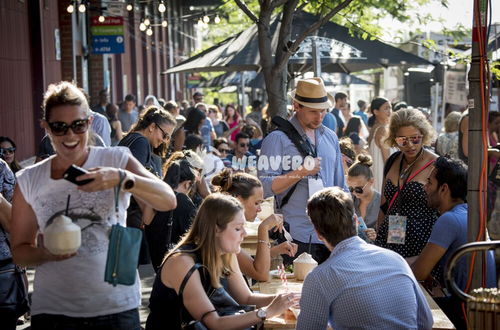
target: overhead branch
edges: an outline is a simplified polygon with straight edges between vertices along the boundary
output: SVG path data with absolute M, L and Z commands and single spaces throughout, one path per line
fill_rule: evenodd
M 303 40 L 304 41 L 306 37 L 310 35 L 317 30 L 322 26 L 327 23 L 330 19 L 340 11 L 349 5 L 349 4 L 355 0 L 345 0 L 334 8 L 328 13 L 323 17 L 313 24 L 307 29 L 300 34 L 290 47 L 289 50 L 288 56 L 285 57 L 287 62 L 290 55 L 291 56 L 299 47 Z
M 274 9 L 279 7 L 283 5 L 289 1 L 290 0 L 273 0 L 271 3 L 271 7 L 274 11 Z
M 276 53 L 276 62 L 279 66 L 282 62 L 283 57 L 286 57 L 286 62 L 288 61 L 288 57 L 287 53 L 288 47 L 287 43 L 288 43 L 291 37 L 292 26 L 295 10 L 297 6 L 299 0 L 290 0 L 286 2 L 283 8 L 278 40 L 278 45 Z
M 250 9 L 246 4 L 246 3 L 240 0 L 234 0 L 237 5 L 252 21 L 257 24 L 258 23 L 258 19 L 257 17 Z

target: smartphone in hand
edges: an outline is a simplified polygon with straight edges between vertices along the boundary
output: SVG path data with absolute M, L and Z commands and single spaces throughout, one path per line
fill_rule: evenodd
M 86 174 L 89 172 L 87 170 L 77 166 L 73 164 L 64 172 L 63 177 L 64 179 L 69 181 L 79 186 L 84 185 L 94 180 L 92 179 L 88 179 L 80 181 L 77 181 L 76 178 L 81 175 Z

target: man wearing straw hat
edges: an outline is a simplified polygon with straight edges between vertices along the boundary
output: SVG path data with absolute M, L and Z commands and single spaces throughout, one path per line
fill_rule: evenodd
M 288 95 L 292 98 L 292 105 L 295 112 L 289 121 L 305 144 L 309 144 L 314 160 L 303 162 L 297 166 L 296 160 L 304 157 L 284 131 L 278 130 L 273 131 L 263 141 L 259 162 L 269 158 L 271 164 L 277 165 L 280 159 L 279 166 L 258 166 L 259 179 L 263 182 L 265 198 L 274 195 L 276 211 L 283 214 L 284 220 L 290 224 L 290 232 L 294 242 L 298 245 L 298 254 L 309 251 L 319 264 L 327 259 L 330 253 L 324 245 L 318 238 L 306 213 L 306 204 L 309 197 L 317 191 L 325 187 L 338 186 L 347 191 L 345 183 L 337 134 L 321 124 L 327 110 L 333 106 L 333 97 L 326 92 L 324 84 L 321 78 L 315 77 L 310 79 L 298 80 L 297 88 Z

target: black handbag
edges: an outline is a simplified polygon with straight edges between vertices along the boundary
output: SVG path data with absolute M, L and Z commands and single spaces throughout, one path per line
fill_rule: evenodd
M 255 305 L 239 305 L 228 293 L 224 288 L 225 287 L 214 288 L 210 286 L 206 292 L 215 309 L 219 316 L 226 316 L 246 313 L 255 310 Z M 201 320 L 192 320 L 189 322 L 185 322 L 183 317 L 185 308 L 183 304 L 183 292 L 187 282 L 195 270 L 203 267 L 207 275 L 208 271 L 204 265 L 197 263 L 193 265 L 184 278 L 179 289 L 179 295 L 182 307 L 181 306 L 180 312 L 181 328 L 185 330 L 207 330 L 207 327 L 203 324 Z M 255 327 L 251 327 L 244 330 L 256 329 Z
M 0 315 L 12 315 L 18 317 L 26 313 L 29 309 L 29 304 L 27 291 L 24 276 L 25 271 L 13 263 L 12 258 L 0 261 Z M 10 246 L 5 232 L 0 225 L 0 229 L 4 232 L 7 244 Z

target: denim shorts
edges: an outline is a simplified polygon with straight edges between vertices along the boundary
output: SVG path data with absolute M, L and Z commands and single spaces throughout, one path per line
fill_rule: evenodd
M 75 317 L 69 317 L 64 315 L 44 314 L 39 314 L 31 316 L 31 328 L 34 330 L 40 329 L 47 330 L 82 330 L 86 329 L 93 330 L 140 330 L 140 322 L 138 308 L 118 313 L 94 317 L 83 318 Z

